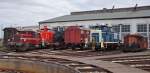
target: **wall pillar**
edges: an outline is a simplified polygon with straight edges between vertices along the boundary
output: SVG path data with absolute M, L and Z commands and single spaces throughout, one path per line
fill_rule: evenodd
M 137 24 L 135 23 L 131 24 L 130 25 L 130 34 L 136 34 L 137 32 Z
M 147 24 L 147 35 L 148 45 L 148 49 L 150 49 L 150 42 L 149 31 L 149 24 Z
M 119 34 L 119 38 L 120 42 L 124 42 L 122 40 L 122 24 L 119 24 L 120 30 Z

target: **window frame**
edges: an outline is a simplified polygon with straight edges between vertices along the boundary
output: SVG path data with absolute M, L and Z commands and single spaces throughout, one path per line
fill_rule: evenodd
M 136 26 L 137 30 L 137 32 L 147 32 L 148 31 L 147 26 L 147 24 L 143 24 L 145 23 L 141 24 L 137 24 L 137 28 Z
M 127 25 L 121 25 L 121 32 L 130 32 L 131 30 L 131 25 L 129 24 L 125 24 Z
M 114 32 L 120 32 L 120 25 L 112 25 L 112 28 Z

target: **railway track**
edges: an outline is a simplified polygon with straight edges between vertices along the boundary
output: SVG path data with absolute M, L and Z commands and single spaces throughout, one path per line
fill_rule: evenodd
M 25 61 L 40 62 L 48 64 L 51 63 L 58 64 L 59 66 L 63 66 L 78 73 L 121 73 L 109 68 L 103 64 L 97 64 L 102 61 L 100 60 L 107 61 L 115 63 L 119 63 L 121 64 L 130 66 L 136 68 L 142 69 L 148 71 L 149 71 L 149 67 L 148 63 L 150 64 L 148 61 L 149 61 L 150 55 L 131 56 L 117 57 L 113 57 L 105 58 L 106 54 L 107 56 L 116 55 L 121 53 L 123 53 L 119 51 L 105 52 L 96 52 L 88 50 L 79 51 L 79 50 L 74 51 L 70 50 L 54 50 L 46 49 L 42 49 L 40 50 L 36 50 L 24 52 L 11 52 L 6 54 L 4 53 L 0 55 L 0 60 L 3 59 L 9 59 L 9 60 L 13 59 Z M 51 73 L 60 73 L 58 72 L 50 72 Z M 115 69 L 118 67 L 112 66 L 110 67 L 115 67 Z M 27 73 L 33 73 L 31 72 L 24 72 Z M 66 72 L 61 72 L 64 73 L 68 73 Z M 92 60 L 92 62 L 90 61 L 88 60 Z M 133 73 L 132 71 L 129 73 Z M 44 73 L 44 72 L 40 72 L 40 73 Z M 110 65 L 108 64 L 107 64 L 108 66 Z M 50 73 L 48 72 L 46 72 L 46 73 Z M 139 60 L 141 61 L 136 61 Z M 70 73 L 72 72 L 67 72 Z M 139 73 L 141 73 L 140 71 Z M 89 61 L 86 61 L 87 60 Z
M 130 66 L 131 67 L 137 68 L 148 71 L 150 72 L 150 55 L 138 55 L 136 56 L 132 56 L 118 57 L 104 58 L 97 59 L 97 60 L 110 61 L 114 63 L 117 63 Z
M 85 50 L 81 51 L 82 50 L 77 51 L 71 50 L 59 50 L 53 51 L 49 49 L 44 49 L 42 50 L 38 50 L 26 52 L 22 53 L 21 51 L 21 54 L 29 54 L 42 55 L 54 55 L 67 56 L 76 57 L 80 58 L 85 57 L 101 56 L 112 55 L 122 53 L 121 51 L 113 51 L 109 52 L 111 51 L 107 52 L 108 51 L 102 52 L 97 51 L 99 52 L 97 52 L 89 50 Z
M 59 58 L 48 57 L 34 56 L 19 55 L 2 55 L 1 54 L 0 59 L 7 59 L 11 60 L 12 59 L 22 60 L 26 61 L 24 60 L 36 62 L 37 61 L 47 63 L 52 63 L 50 62 L 56 63 L 60 65 L 62 65 L 66 67 L 70 67 L 69 68 L 74 70 L 78 73 L 113 73 L 105 69 L 98 67 L 88 64 L 83 63 L 81 62 L 68 60 Z

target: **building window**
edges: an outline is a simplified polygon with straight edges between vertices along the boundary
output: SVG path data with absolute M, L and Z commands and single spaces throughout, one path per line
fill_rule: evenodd
M 113 25 L 112 28 L 114 32 L 120 32 L 120 26 L 118 25 Z
M 149 25 L 149 33 L 150 31 L 150 23 Z
M 150 33 L 148 34 L 149 36 L 149 41 L 150 39 Z
M 130 25 L 122 25 L 122 32 L 130 32 Z
M 138 24 L 137 27 L 137 31 L 140 32 L 147 32 L 147 24 Z

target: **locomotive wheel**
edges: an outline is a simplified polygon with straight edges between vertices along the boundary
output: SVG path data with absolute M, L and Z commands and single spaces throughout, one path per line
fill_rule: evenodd
M 57 49 L 55 45 L 53 46 L 53 50 L 56 50 Z
M 13 46 L 8 45 L 7 47 L 6 45 L 6 50 L 11 51 L 15 51 L 17 49 Z
M 76 45 L 73 45 L 72 43 L 71 48 L 73 50 L 78 50 L 76 49 L 80 46 Z
M 73 50 L 75 50 L 77 49 L 73 46 L 71 46 L 72 51 Z
M 30 45 L 28 44 L 24 44 L 23 46 L 17 49 L 17 51 L 23 52 L 28 50 L 29 48 L 30 50 Z

